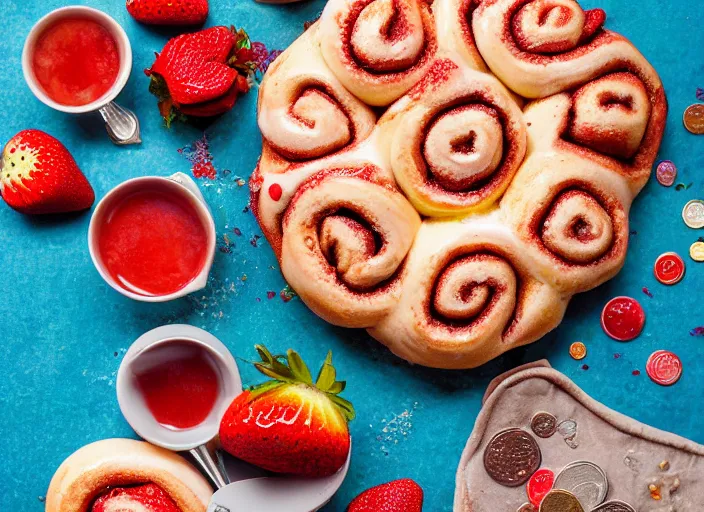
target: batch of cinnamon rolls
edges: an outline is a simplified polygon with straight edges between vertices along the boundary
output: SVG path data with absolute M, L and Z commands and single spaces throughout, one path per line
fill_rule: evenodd
M 628 213 L 632 201 L 647 181 L 664 131 L 667 104 L 661 81 L 652 67 L 627 39 L 604 28 L 605 14 L 601 9 L 585 11 L 574 0 L 385 0 L 329 0 L 320 18 L 273 63 L 263 80 L 259 96 L 258 121 L 263 137 L 263 153 L 251 181 L 252 207 L 279 260 L 285 279 L 315 313 L 334 325 L 364 329 L 401 358 L 426 366 L 455 369 L 476 367 L 510 349 L 537 340 L 560 323 L 569 299 L 612 278 L 624 263 L 629 238 Z

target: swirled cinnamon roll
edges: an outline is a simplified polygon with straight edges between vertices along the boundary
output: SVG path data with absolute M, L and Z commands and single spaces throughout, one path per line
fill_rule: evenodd
M 346 167 L 327 168 L 313 174 L 293 188 L 294 192 L 283 201 L 281 214 L 273 213 L 273 201 L 263 202 L 263 210 L 256 211 L 261 224 L 266 225 L 268 219 L 276 219 L 281 223 L 280 252 L 281 269 L 287 281 L 314 312 L 333 324 L 348 327 L 369 327 L 385 316 L 394 307 L 399 295 L 398 275 L 420 224 L 420 218 L 411 205 L 379 168 L 372 164 L 360 164 Z
M 500 210 L 490 214 L 470 216 L 464 222 L 438 221 L 424 223 L 419 232 L 403 273 L 401 299 L 394 311 L 368 332 L 402 358 L 422 365 L 443 368 L 469 368 L 478 366 L 512 348 L 534 341 L 558 325 L 563 316 L 567 301 L 556 290 L 533 277 L 530 259 L 525 257 L 523 243 L 503 224 Z
M 478 4 L 477 0 L 434 0 L 432 10 L 436 21 L 437 33 L 439 34 L 438 43 L 440 49 L 451 54 L 456 54 L 465 65 L 480 71 L 488 71 L 487 66 L 477 50 L 471 25 L 472 15 Z
M 327 64 L 349 91 L 370 105 L 383 106 L 389 104 L 409 90 L 427 72 L 437 48 L 437 42 L 434 23 L 428 3 L 424 0 L 340 0 L 327 3 L 320 20 L 320 39 L 322 52 Z
M 642 81 L 652 83 L 651 95 L 660 83 L 656 74 L 644 58 L 627 39 L 613 32 L 603 29 L 606 14 L 600 9 L 584 11 L 575 0 L 485 0 L 472 12 L 472 26 L 477 48 L 489 67 L 510 89 L 527 98 L 538 98 L 565 91 L 609 72 L 628 70 L 639 73 Z
M 266 145 L 265 162 L 276 161 L 278 157 L 290 161 L 304 161 L 330 155 L 366 139 L 372 131 L 376 122 L 376 116 L 371 109 L 350 93 L 331 72 L 323 60 L 317 38 L 318 24 L 308 29 L 296 42 L 274 61 L 261 85 L 258 104 L 258 123 Z
M 143 442 L 129 439 L 108 439 L 87 445 L 72 454 L 60 466 L 51 481 L 46 498 L 46 512 L 204 512 L 213 493 L 212 489 L 203 476 L 184 459 L 172 452 Z
M 438 59 L 419 83 L 388 110 L 379 123 L 381 131 L 388 134 L 383 144 L 390 151 L 390 161 L 396 180 L 417 209 L 425 215 L 445 216 L 484 210 L 491 206 L 507 187 L 523 159 L 526 147 L 525 125 L 521 111 L 501 84 L 490 75 L 462 67 L 449 59 Z
M 560 133 L 577 133 L 585 137 L 581 142 L 588 143 L 597 149 L 619 152 L 632 151 L 631 135 L 637 136 L 642 133 L 639 123 L 630 119 L 633 112 L 615 106 L 611 112 L 592 111 L 579 105 L 579 91 L 574 99 L 567 94 L 554 96 L 531 104 L 526 110 L 526 120 L 528 124 L 529 154 L 502 200 L 501 207 L 507 222 L 526 243 L 528 252 L 537 262 L 536 269 L 545 281 L 550 283 L 562 292 L 572 294 L 590 289 L 613 277 L 623 265 L 628 241 L 628 212 L 633 198 L 649 175 L 650 167 L 630 168 L 612 159 L 560 138 Z M 608 147 L 601 147 L 600 135 L 610 123 L 608 130 L 617 131 L 619 124 L 624 131 L 620 144 L 615 137 L 608 140 Z M 592 82 L 583 88 L 600 88 L 599 82 Z M 569 115 L 573 105 L 575 114 Z

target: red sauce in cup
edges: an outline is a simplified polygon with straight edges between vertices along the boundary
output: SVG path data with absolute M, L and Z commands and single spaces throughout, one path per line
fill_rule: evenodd
M 70 106 L 79 106 L 91 103 L 105 94 L 116 81 L 120 67 L 118 44 L 108 30 L 98 22 L 85 18 L 65 18 L 52 23 L 38 37 L 32 56 L 32 68 L 36 79 L 46 94 L 57 103 Z
M 185 341 L 171 341 L 167 344 L 150 349 L 148 354 L 144 354 L 145 364 L 137 371 L 136 378 L 146 404 L 156 421 L 171 429 L 188 429 L 199 425 L 207 418 L 216 403 L 220 388 L 218 374 L 211 355 L 204 349 L 196 344 Z
M 112 203 L 98 229 L 98 245 L 100 258 L 111 277 L 124 289 L 143 296 L 164 296 L 181 290 L 199 275 L 206 263 L 208 238 L 208 233 L 195 207 L 188 198 L 165 185 L 150 185 L 130 193 Z

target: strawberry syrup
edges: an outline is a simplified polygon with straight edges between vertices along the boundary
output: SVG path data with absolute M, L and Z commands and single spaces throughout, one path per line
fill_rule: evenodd
M 58 103 L 70 106 L 79 106 L 91 103 L 105 94 L 115 82 L 119 72 L 120 61 L 117 43 L 107 29 L 97 22 L 83 18 L 69 18 L 59 20 L 47 27 L 38 38 L 32 57 L 32 66 L 35 77 L 47 95 Z
M 144 296 L 157 296 L 170 294 L 179 291 L 192 281 L 202 270 L 206 262 L 208 234 L 195 208 L 186 198 L 164 186 L 155 185 L 127 195 L 115 202 L 99 229 L 98 240 L 100 256 L 110 275 L 125 289 Z
M 170 341 L 169 343 L 151 349 L 140 357 L 140 368 L 135 367 L 136 381 L 148 408 L 157 422 L 171 429 L 188 429 L 199 425 L 208 417 L 214 406 L 220 391 L 218 374 L 210 355 L 203 349 L 194 343 L 186 341 Z

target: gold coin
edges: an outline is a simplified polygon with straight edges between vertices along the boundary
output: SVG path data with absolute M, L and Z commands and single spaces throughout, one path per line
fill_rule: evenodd
M 699 241 L 692 244 L 689 251 L 690 257 L 695 261 L 700 262 L 704 262 L 704 242 Z
M 572 493 L 562 490 L 551 490 L 545 497 L 541 503 L 539 508 L 540 512 L 585 512 L 579 501 Z
M 585 344 L 581 342 L 575 342 L 570 345 L 569 352 L 572 358 L 576 360 L 581 360 L 586 357 L 587 351 Z
M 693 104 L 686 109 L 683 116 L 683 122 L 686 129 L 690 132 L 697 135 L 704 134 L 704 104 Z

